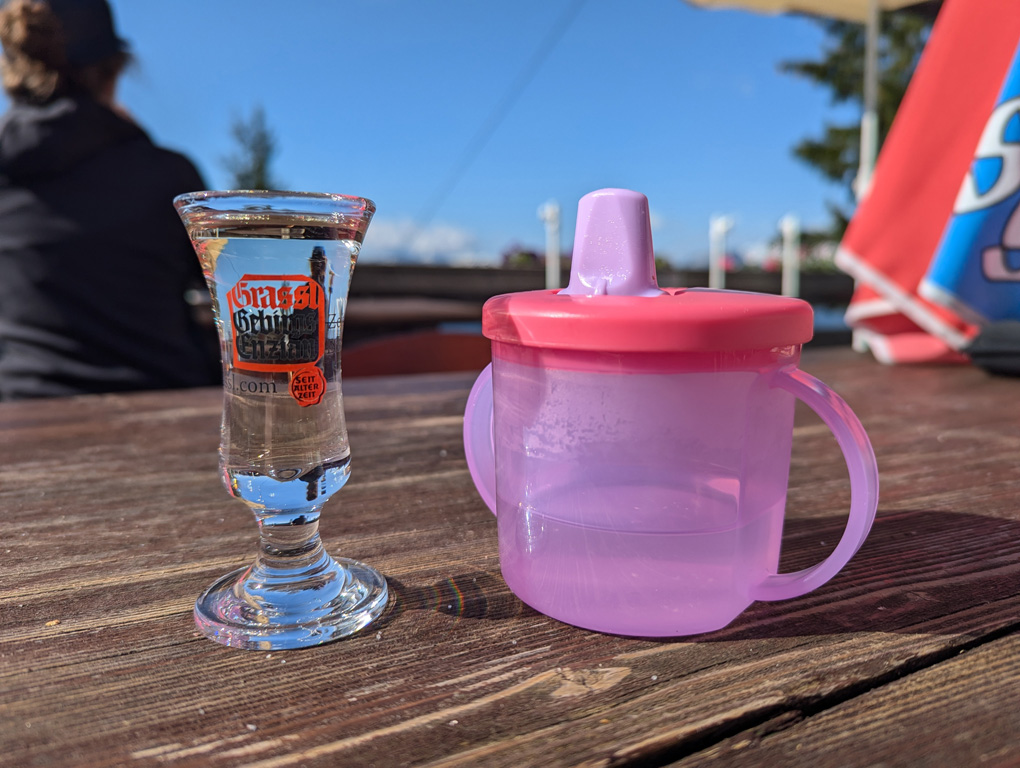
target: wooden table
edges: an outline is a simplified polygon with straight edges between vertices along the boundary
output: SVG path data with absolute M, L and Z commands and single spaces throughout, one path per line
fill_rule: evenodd
M 499 573 L 495 524 L 471 485 L 461 445 L 461 415 L 471 376 L 453 375 L 351 381 L 345 388 L 355 471 L 322 520 L 329 550 L 366 560 L 387 573 L 396 602 L 384 620 L 354 638 L 311 650 L 273 653 L 229 650 L 196 635 L 190 613 L 195 596 L 215 577 L 248 561 L 255 549 L 250 514 L 222 490 L 216 470 L 220 394 L 205 390 L 6 404 L 0 410 L 0 764 L 6 766 L 457 766 L 779 766 L 1020 765 L 1020 380 L 995 379 L 973 368 L 885 368 L 843 349 L 806 352 L 803 366 L 841 392 L 860 416 L 874 441 L 883 479 L 879 516 L 869 540 L 844 572 L 813 594 L 786 603 L 756 604 L 725 630 L 695 638 L 661 642 L 601 635 L 563 625 L 526 607 L 508 592 Z M 848 486 L 833 438 L 809 413 L 798 413 L 783 567 L 802 568 L 826 555 L 842 529 Z

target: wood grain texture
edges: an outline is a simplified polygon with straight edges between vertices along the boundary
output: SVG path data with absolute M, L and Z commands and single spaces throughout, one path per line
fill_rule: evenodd
M 1015 694 L 1020 685 L 1020 380 L 994 379 L 970 368 L 886 368 L 842 349 L 806 353 L 802 366 L 841 393 L 862 419 L 875 446 L 883 481 L 879 517 L 866 544 L 842 574 L 812 594 L 784 603 L 755 604 L 725 630 L 693 638 L 659 641 L 600 635 L 561 624 L 526 607 L 506 589 L 499 572 L 494 521 L 473 489 L 464 461 L 460 419 L 472 377 L 458 374 L 350 381 L 344 384 L 353 456 L 352 479 L 322 515 L 326 547 L 371 563 L 386 573 L 396 600 L 382 621 L 358 636 L 312 650 L 268 653 L 231 651 L 196 635 L 190 614 L 194 599 L 215 577 L 251 559 L 256 533 L 248 512 L 222 490 L 216 469 L 221 394 L 208 390 L 95 397 L 0 405 L 0 765 L 7 766 L 381 766 L 1020 765 Z M 842 529 L 850 495 L 836 443 L 813 414 L 797 412 L 783 569 L 809 566 L 830 552 Z

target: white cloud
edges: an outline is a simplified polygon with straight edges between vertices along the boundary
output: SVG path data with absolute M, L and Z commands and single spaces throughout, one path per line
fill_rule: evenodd
M 411 263 L 457 265 L 492 264 L 496 256 L 482 251 L 474 234 L 467 230 L 453 225 L 441 223 L 431 225 L 423 229 L 410 220 L 391 220 L 375 218 L 368 231 L 360 257 L 367 262 L 382 263 Z

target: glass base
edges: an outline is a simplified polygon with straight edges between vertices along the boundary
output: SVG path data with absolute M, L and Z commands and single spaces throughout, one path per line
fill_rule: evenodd
M 385 610 L 388 598 L 386 578 L 370 566 L 345 558 L 328 558 L 329 564 L 312 579 L 295 583 L 262 578 L 257 566 L 237 570 L 217 580 L 196 602 L 194 616 L 197 627 L 208 638 L 231 647 L 253 650 L 277 650 L 310 647 L 346 637 L 364 628 Z

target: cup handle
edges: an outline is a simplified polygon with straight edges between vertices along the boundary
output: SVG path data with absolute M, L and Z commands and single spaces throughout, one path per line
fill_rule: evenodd
M 495 470 L 493 427 L 493 409 L 492 370 L 491 363 L 479 375 L 470 391 L 465 410 L 463 433 L 466 459 L 471 476 L 481 497 L 491 511 L 496 515 Z
M 829 557 L 817 565 L 795 572 L 767 576 L 764 581 L 752 587 L 751 596 L 753 600 L 769 601 L 784 600 L 805 594 L 823 585 L 841 570 L 856 553 L 864 542 L 871 528 L 877 511 L 879 482 L 876 459 L 870 442 L 861 423 L 845 402 L 822 382 L 810 375 L 796 370 L 780 372 L 770 385 L 785 389 L 814 410 L 833 433 L 847 463 L 850 478 L 851 496 L 849 517 L 843 536 Z

